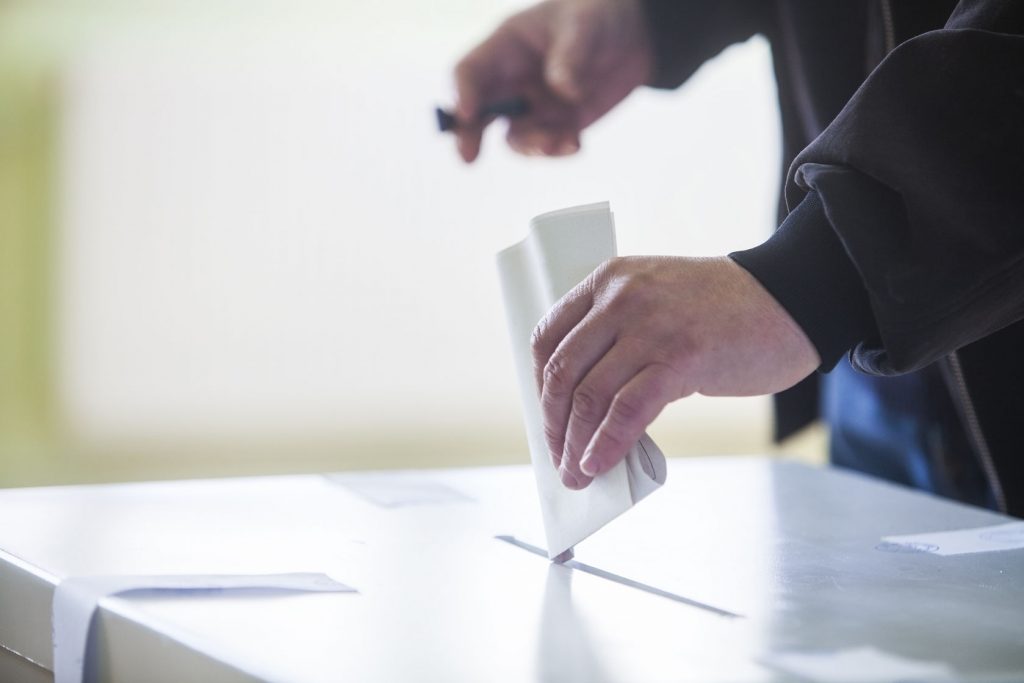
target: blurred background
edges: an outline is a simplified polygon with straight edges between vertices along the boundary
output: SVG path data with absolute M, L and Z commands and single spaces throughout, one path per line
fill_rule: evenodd
M 82 0 L 9 0 L 0 5 L 0 485 L 375 468 L 480 465 L 529 461 L 493 259 L 495 252 L 524 236 L 532 215 L 602 199 L 612 202 L 622 254 L 718 255 L 762 241 L 773 227 L 780 158 L 777 112 L 768 44 L 758 37 L 724 52 L 675 93 L 639 92 L 585 134 L 582 153 L 560 160 L 523 159 L 504 149 L 501 130 L 490 131 L 481 160 L 470 168 L 458 161 L 451 138 L 435 132 L 432 107 L 452 101 L 451 69 L 460 56 L 523 3 L 504 0 L 354 2 L 350 0 Z M 691 398 L 669 407 L 650 431 L 668 455 L 770 452 L 769 400 Z M 814 432 L 787 452 L 823 453 L 823 436 Z

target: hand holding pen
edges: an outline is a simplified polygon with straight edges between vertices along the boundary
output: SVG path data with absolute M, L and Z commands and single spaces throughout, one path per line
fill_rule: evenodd
M 555 156 L 572 154 L 580 148 L 580 133 L 648 79 L 652 62 L 645 18 L 640 0 L 547 0 L 508 19 L 491 35 L 461 60 L 455 70 L 457 102 L 454 112 L 438 111 L 439 126 L 456 134 L 459 154 L 468 163 L 479 156 L 483 130 L 499 116 L 509 117 L 507 143 L 521 154 Z

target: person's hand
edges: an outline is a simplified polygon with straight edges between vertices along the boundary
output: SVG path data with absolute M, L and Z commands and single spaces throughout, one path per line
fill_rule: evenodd
M 477 121 L 480 108 L 489 103 L 520 96 L 527 98 L 529 112 L 510 121 L 507 139 L 513 150 L 530 155 L 567 155 L 580 148 L 580 133 L 650 77 L 652 58 L 641 0 L 547 0 L 507 19 L 493 34 L 460 61 L 455 70 L 457 97 L 455 113 L 459 125 L 455 128 L 459 153 L 466 162 L 472 162 L 479 154 L 483 130 L 490 121 Z
M 548 449 L 566 487 L 577 489 L 587 486 L 593 477 L 617 465 L 667 403 L 692 394 L 745 396 L 772 393 L 788 388 L 815 370 L 821 362 L 816 351 L 797 323 L 748 272 L 728 258 L 632 257 L 609 260 L 557 303 L 535 330 L 532 344 Z

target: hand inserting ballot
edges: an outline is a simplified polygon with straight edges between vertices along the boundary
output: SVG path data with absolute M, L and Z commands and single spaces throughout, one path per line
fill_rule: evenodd
M 628 257 L 608 260 L 555 305 L 534 331 L 532 346 L 548 448 L 565 486 L 575 489 L 585 488 L 594 477 L 616 465 L 669 402 L 692 394 L 742 396 L 777 392 L 790 387 L 816 369 L 820 363 L 816 350 L 796 322 L 748 272 L 728 258 Z

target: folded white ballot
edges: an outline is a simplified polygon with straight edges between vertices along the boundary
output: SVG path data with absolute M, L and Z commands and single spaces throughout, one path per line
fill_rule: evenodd
M 666 471 L 664 455 L 646 434 L 630 451 L 623 462 L 599 476 L 585 489 L 576 492 L 563 486 L 549 456 L 543 431 L 542 416 L 534 374 L 530 341 L 533 329 L 554 304 L 603 262 L 616 255 L 614 224 L 608 202 L 566 209 L 541 215 L 531 221 L 529 234 L 524 240 L 500 252 L 497 261 L 525 420 L 530 453 L 539 493 L 549 558 L 557 557 L 627 510 L 664 483 Z

